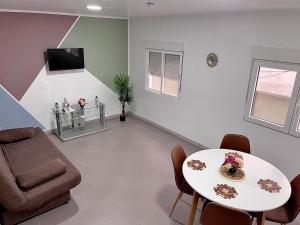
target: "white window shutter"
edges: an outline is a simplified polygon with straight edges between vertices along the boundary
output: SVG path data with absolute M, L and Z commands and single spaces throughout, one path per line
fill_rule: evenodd
M 180 55 L 169 54 L 165 54 L 165 72 L 164 74 L 165 78 L 170 79 L 177 80 L 179 79 L 180 71 Z
M 162 65 L 162 53 L 156 52 L 151 52 L 150 50 L 149 55 L 149 69 L 148 71 L 151 76 L 154 76 L 161 77 Z

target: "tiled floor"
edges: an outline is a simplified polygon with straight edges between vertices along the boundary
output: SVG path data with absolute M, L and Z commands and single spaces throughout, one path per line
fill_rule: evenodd
M 54 135 L 49 136 L 54 142 L 82 173 L 82 183 L 76 188 L 72 190 L 72 199 L 69 203 L 23 223 L 23 225 L 143 225 L 171 225 L 186 224 L 188 220 L 190 197 L 184 196 L 183 201 L 179 202 L 173 214 L 173 219 L 169 219 L 168 215 L 172 204 L 178 193 L 174 183 L 173 170 L 170 158 L 170 149 L 177 143 L 182 144 L 188 154 L 198 151 L 196 147 L 174 136 L 134 118 L 130 117 L 125 123 L 120 123 L 116 118 L 109 122 L 111 129 L 105 132 L 66 142 L 60 142 Z M 198 225 L 199 211 L 196 216 Z

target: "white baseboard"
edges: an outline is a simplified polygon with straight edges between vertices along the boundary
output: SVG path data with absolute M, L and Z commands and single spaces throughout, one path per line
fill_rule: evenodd
M 196 146 L 197 147 L 201 149 L 207 149 L 209 148 L 193 140 L 182 135 L 167 128 L 159 124 L 145 118 L 136 114 L 131 112 L 129 112 L 125 113 L 134 117 L 160 129 L 166 132 L 184 140 L 185 141 Z M 116 114 L 108 116 L 105 118 L 108 120 L 114 119 L 120 116 L 122 114 L 120 113 L 118 114 Z M 44 130 L 45 133 L 48 134 L 54 133 L 54 129 L 49 129 L 51 130 Z
M 121 114 L 120 112 L 119 114 L 115 114 L 107 116 L 106 115 L 106 120 L 114 119 L 115 118 L 120 116 Z M 47 134 L 51 134 L 54 133 L 54 129 L 50 129 L 49 130 L 45 130 L 43 131 Z
M 162 130 L 177 137 L 182 139 L 187 142 L 194 145 L 199 148 L 203 150 L 203 149 L 207 149 L 209 148 L 193 140 L 182 135 L 167 128 L 159 124 L 145 118 L 134 113 L 130 112 L 130 115 L 145 122 Z

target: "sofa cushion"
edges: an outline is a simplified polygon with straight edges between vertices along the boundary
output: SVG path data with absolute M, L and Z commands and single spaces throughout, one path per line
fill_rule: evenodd
M 9 143 L 17 141 L 22 140 L 33 137 L 35 133 L 35 129 L 31 127 L 26 127 L 28 128 L 24 128 L 10 129 L 0 131 L 0 143 L 6 144 L 4 143 Z
M 57 158 L 50 161 L 46 163 L 45 164 L 30 170 L 21 174 L 16 177 L 17 182 L 22 189 L 28 190 L 33 188 L 52 179 L 61 175 L 65 173 L 66 171 L 65 163 L 60 159 Z
M 50 141 L 48 137 L 40 128 L 35 128 L 35 135 L 31 138 L 16 142 L 5 144 L 5 149 L 4 153 L 6 158 L 15 177 L 26 172 L 36 168 L 45 164 L 52 160 L 58 158 L 62 158 L 57 155 L 58 150 L 54 144 Z
M 15 181 L 15 179 L 9 168 L 5 158 L 2 152 L 2 146 L 1 145 L 0 150 L 0 203 L 4 208 L 13 212 L 15 212 L 20 211 L 25 209 L 27 201 L 24 194 L 18 187 Z

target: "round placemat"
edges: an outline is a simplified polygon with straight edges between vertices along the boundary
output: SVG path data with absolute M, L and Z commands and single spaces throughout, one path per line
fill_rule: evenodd
M 228 173 L 227 169 L 221 166 L 219 169 L 219 174 L 220 172 L 221 176 L 229 180 L 234 181 L 243 181 L 246 177 L 245 172 L 243 170 L 239 169 L 237 169 L 236 173 L 233 175 L 229 173 Z

